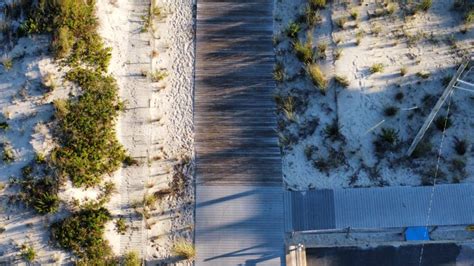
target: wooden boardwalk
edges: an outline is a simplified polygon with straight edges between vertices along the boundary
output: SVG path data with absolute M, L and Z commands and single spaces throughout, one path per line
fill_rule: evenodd
M 196 171 L 197 182 L 196 193 L 196 217 L 195 240 L 197 251 L 196 265 L 284 265 L 283 214 L 283 192 L 280 154 L 277 136 L 275 132 L 276 120 L 273 101 L 274 83 L 272 76 L 274 57 L 272 42 L 273 26 L 273 0 L 197 0 L 196 62 L 194 119 L 195 123 Z

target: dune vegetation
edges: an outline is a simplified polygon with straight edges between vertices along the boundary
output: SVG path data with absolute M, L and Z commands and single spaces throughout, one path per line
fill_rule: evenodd
M 124 160 L 128 159 L 124 149 L 116 138 L 114 126 L 117 117 L 125 105 L 118 98 L 118 88 L 114 79 L 106 74 L 111 55 L 111 49 L 106 47 L 97 31 L 98 23 L 95 13 L 95 0 L 84 1 L 68 0 L 59 1 L 51 0 L 40 0 L 35 4 L 31 1 L 31 6 L 26 9 L 27 18 L 19 28 L 19 35 L 51 34 L 51 50 L 59 65 L 67 70 L 65 80 L 77 85 L 81 91 L 80 96 L 54 101 L 56 125 L 55 137 L 59 145 L 47 156 L 42 156 L 42 160 L 37 160 L 23 172 L 24 178 L 19 182 L 21 186 L 21 199 L 40 214 L 55 213 L 59 208 L 58 188 L 63 180 L 69 179 L 74 186 L 86 188 L 100 186 L 102 191 L 111 191 L 109 182 L 104 184 L 103 179 L 104 174 L 110 174 L 119 168 Z M 103 236 L 105 223 L 111 219 L 109 212 L 103 206 L 109 197 L 105 196 L 96 202 L 80 206 L 67 217 L 54 223 L 51 228 L 51 237 L 57 245 L 75 254 L 85 263 L 92 261 L 96 264 L 105 263 L 113 257 L 111 249 Z M 30 173 L 37 173 L 40 168 L 47 174 L 42 178 L 32 178 Z

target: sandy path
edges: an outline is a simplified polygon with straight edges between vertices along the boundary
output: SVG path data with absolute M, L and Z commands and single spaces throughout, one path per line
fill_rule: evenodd
M 98 16 L 106 21 L 102 23 L 103 35 L 113 48 L 113 57 L 110 68 L 110 72 L 116 78 L 120 88 L 120 98 L 126 102 L 126 110 L 119 119 L 117 129 L 118 137 L 131 156 L 139 161 L 139 165 L 121 169 L 117 175 L 116 183 L 118 187 L 119 195 L 112 200 L 110 208 L 113 213 L 126 218 L 130 229 L 125 235 L 116 236 L 111 229 L 108 235 L 111 243 L 116 253 L 123 253 L 130 250 L 144 251 L 145 235 L 143 218 L 130 206 L 143 200 L 146 183 L 152 171 L 153 165 L 149 163 L 157 149 L 155 143 L 153 133 L 157 131 L 157 123 L 152 123 L 154 110 L 154 93 L 151 81 L 142 75 L 142 71 L 150 71 L 152 60 L 150 56 L 152 48 L 150 44 L 150 35 L 146 32 L 142 32 L 143 22 L 142 16 L 147 14 L 150 4 L 150 0 L 119 1 L 113 6 L 106 3 L 99 3 L 99 13 L 101 13 L 100 8 L 105 8 L 106 15 Z

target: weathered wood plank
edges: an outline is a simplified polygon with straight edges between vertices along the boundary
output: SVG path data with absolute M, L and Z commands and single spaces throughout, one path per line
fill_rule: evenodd
M 274 57 L 272 40 L 273 22 L 273 0 L 197 0 L 197 9 L 194 121 L 195 131 L 196 166 L 196 226 L 195 241 L 197 250 L 196 265 L 243 265 L 256 260 L 259 265 L 284 265 L 283 216 L 283 197 L 280 148 L 275 130 L 276 124 L 276 107 L 273 99 L 275 84 L 273 77 Z

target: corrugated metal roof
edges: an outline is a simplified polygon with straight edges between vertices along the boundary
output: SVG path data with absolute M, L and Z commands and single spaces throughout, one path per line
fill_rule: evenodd
M 294 231 L 328 229 L 355 228 L 388 228 L 414 226 L 453 225 L 474 224 L 474 184 L 454 184 L 452 185 L 436 185 L 432 199 L 431 196 L 434 187 L 399 187 L 346 189 L 326 190 L 318 190 L 302 192 L 287 192 L 286 196 L 291 203 L 286 205 L 291 207 L 292 223 L 291 227 Z M 429 212 L 431 198 L 433 201 Z M 287 231 L 291 226 L 286 226 Z

